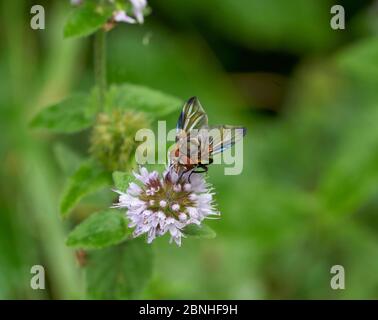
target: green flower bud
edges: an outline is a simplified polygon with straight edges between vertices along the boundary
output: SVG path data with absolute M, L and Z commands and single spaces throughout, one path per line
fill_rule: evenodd
M 117 109 L 107 113 L 100 113 L 98 116 L 92 132 L 90 152 L 94 158 L 101 162 L 105 168 L 111 171 L 123 171 L 128 170 L 134 159 L 135 152 L 140 142 L 135 142 L 135 134 L 140 129 L 149 127 L 149 122 L 143 113 L 136 112 Z

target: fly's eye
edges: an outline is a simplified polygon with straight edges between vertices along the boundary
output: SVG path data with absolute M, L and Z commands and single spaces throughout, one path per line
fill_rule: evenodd
M 179 149 L 176 149 L 174 153 L 175 157 L 178 157 L 179 155 Z

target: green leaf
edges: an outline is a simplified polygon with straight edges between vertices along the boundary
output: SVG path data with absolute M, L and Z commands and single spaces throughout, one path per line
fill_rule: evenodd
M 101 188 L 111 184 L 110 175 L 102 169 L 92 162 L 84 162 L 79 168 L 69 179 L 68 183 L 63 193 L 63 196 L 61 200 L 60 207 L 61 215 L 65 218 L 68 214 L 75 206 L 84 196 L 94 192 Z
M 378 41 L 377 37 L 369 37 L 361 40 L 349 46 L 334 57 L 335 61 L 340 68 L 345 71 L 351 74 L 358 76 L 358 78 L 367 81 L 370 77 L 374 80 L 378 80 L 378 67 L 376 63 L 378 56 Z
M 62 143 L 56 143 L 53 147 L 53 149 L 54 155 L 59 166 L 64 173 L 68 175 L 72 175 L 74 172 L 79 166 L 82 161 L 82 157 L 79 155 L 66 145 Z
M 65 25 L 64 30 L 64 38 L 76 37 L 75 38 L 88 36 L 96 31 L 102 27 L 108 20 L 112 15 L 112 11 L 111 6 L 105 5 L 100 6 L 90 2 L 86 1 L 83 5 L 73 9 Z
M 95 115 L 95 108 L 92 108 L 92 101 L 91 96 L 86 94 L 74 94 L 68 98 L 52 106 L 45 108 L 38 114 L 34 118 L 31 123 L 31 126 L 35 128 L 44 128 L 59 133 L 71 133 L 80 131 L 89 128 L 94 121 Z
M 212 239 L 216 237 L 216 234 L 214 230 L 213 230 L 208 226 L 203 224 L 203 225 L 190 224 L 183 229 L 183 233 L 188 236 L 195 238 L 202 239 Z
M 78 225 L 75 228 L 69 235 L 66 242 L 68 246 L 86 249 L 97 249 L 116 244 L 124 240 L 130 232 L 125 218 L 123 213 L 118 212 L 114 210 L 108 210 L 96 213 L 95 213 Z
M 130 84 L 122 84 L 121 86 L 113 85 L 109 90 L 106 103 L 108 109 L 118 108 L 125 109 L 130 109 L 144 112 L 155 118 L 161 118 L 171 113 L 179 110 L 182 106 L 183 102 L 179 99 L 156 90 L 155 90 L 142 86 Z
M 324 174 L 319 186 L 319 194 L 320 198 L 329 210 L 336 215 L 356 212 L 356 210 L 362 207 L 373 195 L 377 193 L 378 177 L 378 129 L 377 125 L 378 117 L 378 110 L 374 101 L 369 108 L 365 106 L 366 110 L 359 110 L 359 114 L 354 116 L 354 122 L 348 133 L 346 133 L 344 142 L 337 150 L 334 160 Z
M 341 106 L 346 116 L 342 117 L 343 112 L 333 116 L 329 111 L 325 114 L 331 121 L 332 129 L 342 136 L 340 145 L 333 150 L 334 156 L 330 159 L 328 168 L 326 167 L 319 183 L 318 194 L 325 207 L 335 216 L 355 213 L 366 205 L 377 194 L 378 176 L 378 127 L 377 90 L 378 70 L 376 63 L 378 56 L 378 42 L 375 36 L 361 40 L 335 55 L 334 60 L 345 76 L 344 84 L 342 88 L 344 92 L 337 100 Z M 333 104 L 331 110 L 335 108 Z M 336 123 L 341 123 L 338 127 Z
M 88 262 L 86 269 L 87 292 L 90 298 L 97 299 L 134 299 L 139 297 L 151 277 L 153 261 L 152 248 L 142 239 L 133 239 L 116 246 L 110 247 L 103 250 L 94 251 L 89 253 Z
M 132 181 L 133 177 L 131 174 L 125 172 L 115 171 L 112 175 L 114 184 L 116 189 L 120 191 L 125 192 L 127 188 L 129 183 Z

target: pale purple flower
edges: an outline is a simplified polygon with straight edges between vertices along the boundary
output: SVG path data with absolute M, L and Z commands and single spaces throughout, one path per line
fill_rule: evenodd
M 143 12 L 144 10 L 147 6 L 147 0 L 130 0 L 131 3 L 133 7 L 133 13 L 138 22 L 138 23 L 143 24 L 144 22 L 144 17 Z
M 127 0 L 131 3 L 132 9 L 132 13 L 133 17 L 130 16 L 126 11 L 121 8 L 119 8 L 115 7 L 115 11 L 113 13 L 113 20 L 117 22 L 123 22 L 133 24 L 137 23 L 142 24 L 144 23 L 144 10 L 146 9 L 147 5 L 147 0 Z M 81 4 L 82 4 L 84 0 L 70 0 L 72 6 L 77 6 Z M 114 5 L 114 0 L 108 0 L 108 2 Z
M 137 23 L 136 22 L 136 20 L 129 16 L 128 16 L 124 10 L 118 10 L 113 13 L 113 17 L 114 21 L 119 22 L 123 22 L 133 24 Z
M 114 21 L 119 22 L 123 22 L 133 24 L 137 23 L 142 24 L 144 23 L 144 16 L 143 12 L 147 6 L 147 0 L 129 0 L 132 6 L 132 9 L 134 17 L 129 16 L 124 10 L 118 10 L 113 13 L 113 17 Z
M 167 169 L 161 177 L 157 171 L 150 172 L 145 168 L 141 167 L 138 173 L 133 173 L 138 183 L 131 182 L 126 190 L 115 190 L 119 195 L 119 200 L 113 207 L 127 209 L 126 215 L 129 221 L 129 227 L 134 229 L 133 236 L 136 237 L 145 234 L 147 235 L 147 243 L 151 243 L 156 237 L 161 236 L 167 233 L 170 235 L 170 242 L 174 241 L 179 247 L 181 244 L 181 238 L 185 237 L 183 230 L 187 225 L 194 224 L 200 225 L 204 219 L 214 215 L 219 215 L 214 206 L 213 194 L 211 186 L 207 183 L 202 175 L 194 172 L 189 178 L 189 173 L 183 174 L 180 178 L 176 172 L 171 169 Z

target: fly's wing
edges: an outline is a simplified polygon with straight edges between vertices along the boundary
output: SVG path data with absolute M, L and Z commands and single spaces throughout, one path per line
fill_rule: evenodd
M 212 155 L 218 154 L 231 147 L 245 136 L 247 131 L 245 127 L 224 125 L 209 127 L 209 153 Z
M 176 130 L 177 134 L 176 135 L 176 141 L 178 141 L 182 135 L 187 135 L 194 129 L 200 129 L 208 124 L 208 118 L 206 113 L 200 103 L 197 97 L 192 97 L 186 102 L 180 115 L 177 123 Z

